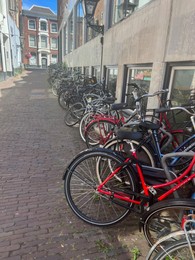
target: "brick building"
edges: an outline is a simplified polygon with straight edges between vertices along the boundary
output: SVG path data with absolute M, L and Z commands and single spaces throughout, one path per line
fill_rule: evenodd
M 21 33 L 23 37 L 23 62 L 26 67 L 38 67 L 45 68 L 52 63 L 57 63 L 58 59 L 58 32 L 57 15 L 49 8 L 42 7 L 38 6 L 33 6 L 28 10 L 22 10 L 22 15 L 21 19 L 22 23 Z

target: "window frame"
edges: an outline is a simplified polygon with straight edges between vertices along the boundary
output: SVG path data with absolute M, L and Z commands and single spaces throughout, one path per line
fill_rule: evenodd
M 56 37 L 52 37 L 50 38 L 51 40 L 50 45 L 51 43 L 51 49 L 54 50 L 58 50 L 58 38 Z M 52 46 L 52 42 L 54 38 L 56 41 L 56 47 L 54 49 Z
M 168 68 L 170 69 L 169 76 L 169 82 L 168 87 L 169 91 L 167 95 L 167 97 L 168 101 L 171 97 L 173 86 L 174 79 L 175 75 L 175 72 L 181 70 L 194 70 L 195 72 L 195 64 L 191 64 L 187 65 L 188 64 L 183 64 L 183 65 L 178 63 L 177 65 L 175 64 L 171 64 L 173 65 Z
M 48 48 L 48 36 L 46 35 L 40 35 L 40 44 L 41 48 L 46 49 Z M 46 44 L 47 42 L 46 47 L 44 46 L 43 48 L 42 43 L 42 38 L 43 36 L 46 40 Z
M 55 22 L 51 22 L 50 27 L 50 32 L 53 33 L 58 33 L 58 24 Z M 56 26 L 57 31 L 53 32 L 55 31 L 52 31 L 52 24 L 55 24 Z
M 52 62 L 53 56 L 56 56 L 57 63 L 58 61 L 58 54 L 51 54 L 51 60 Z M 53 64 L 54 64 L 56 63 L 50 62 Z
M 28 30 L 31 30 L 36 31 L 36 20 L 34 19 L 28 19 Z M 30 25 L 30 21 L 34 21 L 35 27 L 34 29 L 30 28 L 29 23 Z
M 117 85 L 118 75 L 119 69 L 118 65 L 108 65 L 104 67 L 105 82 L 105 86 L 107 86 L 107 90 L 109 91 L 108 80 L 109 79 L 108 74 L 109 70 L 114 69 L 118 70 L 117 71 L 116 87 L 115 90 L 115 98 L 117 95 L 116 96 L 117 92 Z
M 28 39 L 29 41 L 29 47 L 32 48 L 37 48 L 37 36 L 35 35 L 29 35 Z M 35 45 L 33 46 L 30 45 L 30 38 L 33 37 L 35 38 Z
M 123 102 L 127 102 L 128 97 L 124 94 L 128 93 L 128 86 L 129 80 L 128 80 L 130 76 L 130 71 L 134 69 L 134 70 L 138 69 L 136 70 L 151 70 L 151 74 L 153 69 L 153 65 L 152 63 L 148 63 L 146 64 L 135 64 L 137 65 L 132 64 L 128 64 L 123 67 L 125 67 L 124 72 L 123 83 L 122 100 Z M 150 90 L 150 85 L 149 88 Z
M 48 22 L 45 20 L 40 20 L 40 22 L 39 27 L 40 31 L 44 32 L 48 32 Z M 46 30 L 42 30 L 41 27 L 42 22 L 43 24 L 44 22 L 46 26 Z

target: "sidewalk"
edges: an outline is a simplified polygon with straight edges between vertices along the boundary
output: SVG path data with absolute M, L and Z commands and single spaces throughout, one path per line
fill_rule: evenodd
M 16 76 L 13 76 L 9 78 L 6 78 L 8 79 L 1 82 L 0 83 L 0 90 L 11 88 L 15 86 L 15 82 L 20 81 L 23 77 L 29 75 L 27 74 L 31 73 L 31 71 L 27 71 L 25 69 L 22 73 Z

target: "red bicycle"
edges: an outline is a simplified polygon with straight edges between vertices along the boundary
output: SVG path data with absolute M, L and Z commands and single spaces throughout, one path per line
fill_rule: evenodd
M 145 173 L 145 167 L 139 164 L 133 144 L 131 144 L 131 154 L 125 159 L 115 152 L 107 149 L 100 148 L 87 150 L 82 152 L 74 158 L 67 168 L 64 174 L 64 189 L 66 198 L 70 207 L 77 216 L 88 223 L 99 226 L 106 226 L 114 224 L 120 221 L 126 217 L 128 213 L 134 211 L 141 215 L 141 222 L 143 226 L 144 233 L 150 245 L 154 244 L 159 237 L 166 234 L 180 229 L 186 219 L 195 218 L 195 203 L 193 199 L 181 199 L 180 196 L 184 197 L 182 188 L 186 185 L 193 186 L 195 175 L 195 154 L 191 151 L 187 152 L 171 153 L 164 156 L 162 160 L 163 170 L 146 166 L 147 173 Z M 177 163 L 181 162 L 183 158 L 192 158 L 181 174 L 177 176 L 169 169 L 166 162 L 171 160 L 175 160 L 177 156 Z M 129 132 L 129 138 L 138 140 L 142 137 L 140 132 L 136 133 Z M 174 199 L 164 200 L 174 194 Z M 193 125 L 195 126 L 194 120 L 192 117 Z

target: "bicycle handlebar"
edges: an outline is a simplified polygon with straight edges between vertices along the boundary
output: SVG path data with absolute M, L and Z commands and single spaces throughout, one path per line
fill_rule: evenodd
M 188 109 L 194 109 L 195 107 L 195 106 L 189 106 L 185 107 L 177 107 L 163 108 L 155 109 L 155 112 L 158 113 L 171 111 L 176 110 L 182 110 L 189 114 L 190 115 L 195 116 L 195 113 L 190 112 Z
M 146 97 L 152 97 L 162 94 L 169 92 L 169 90 L 167 89 L 163 90 L 161 90 L 157 91 L 152 94 L 145 94 L 135 100 L 136 102 L 141 100 L 142 99 Z

